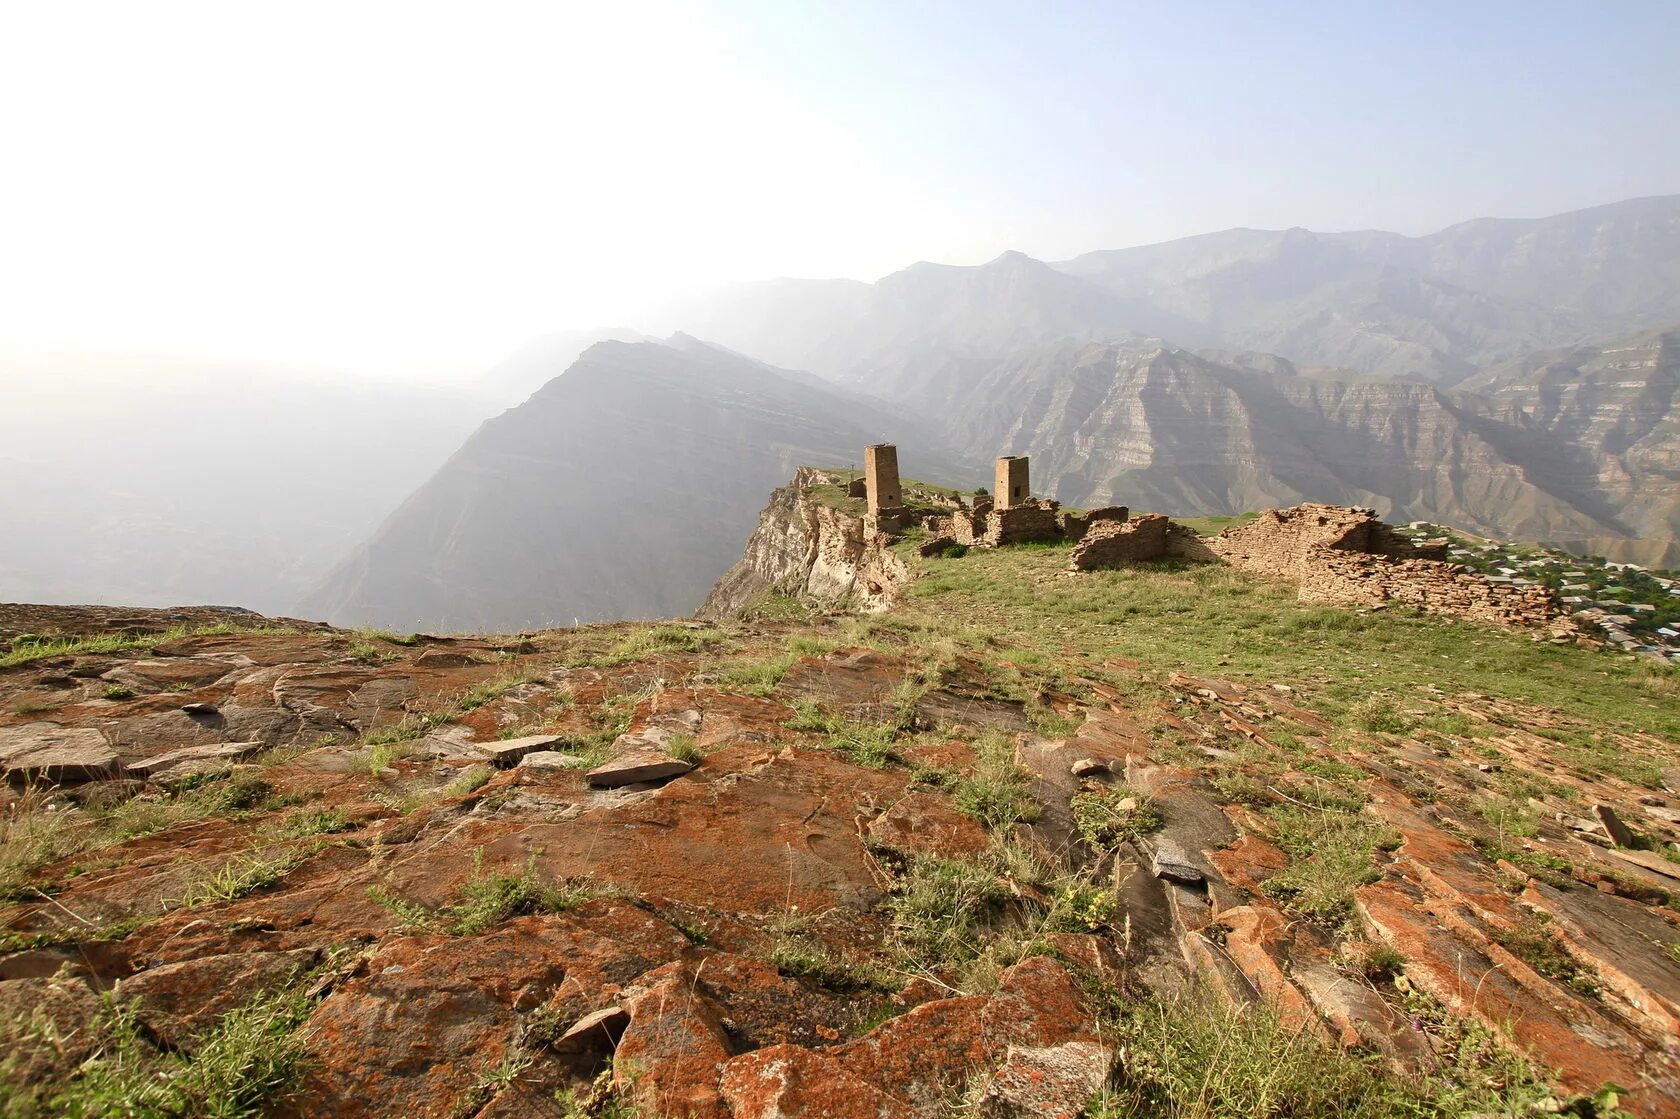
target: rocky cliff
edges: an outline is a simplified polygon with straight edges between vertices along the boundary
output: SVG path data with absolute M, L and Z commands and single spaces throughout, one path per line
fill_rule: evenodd
M 714 586 L 699 609 L 700 616 L 717 618 L 740 614 L 773 595 L 809 600 L 825 607 L 843 607 L 871 612 L 887 608 L 895 591 L 908 581 L 909 574 L 902 560 L 868 529 L 858 498 L 845 498 L 846 476 L 814 468 L 800 468 L 789 485 L 776 488 L 739 560 Z

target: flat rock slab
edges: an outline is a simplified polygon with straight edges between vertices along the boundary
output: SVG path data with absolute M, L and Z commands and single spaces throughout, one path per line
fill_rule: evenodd
M 483 663 L 480 659 L 463 652 L 437 649 L 427 649 L 418 656 L 414 662 L 417 667 L 428 668 L 452 668 L 467 667 Z
M 586 776 L 588 784 L 595 787 L 610 788 L 633 784 L 665 780 L 687 773 L 695 767 L 691 763 L 677 759 L 659 750 L 646 748 L 631 751 L 588 772 Z
M 98 730 L 86 728 L 67 728 L 51 722 L 38 722 L 0 729 L 0 774 L 9 780 L 26 781 L 44 780 L 59 783 L 73 783 L 117 777 L 124 771 L 118 755 Z
M 557 751 L 539 750 L 525 755 L 517 764 L 520 769 L 576 769 L 584 759 L 577 756 Z
M 207 744 L 186 747 L 150 757 L 128 764 L 129 771 L 144 777 L 157 776 L 178 766 L 205 761 L 230 763 L 246 759 L 262 751 L 265 747 L 262 742 L 249 741 Z
M 611 1054 L 630 1023 L 630 1015 L 621 1007 L 611 1006 L 586 1015 L 573 1024 L 552 1046 L 554 1052 L 562 1054 L 593 1053 Z
M 473 744 L 475 750 L 493 764 L 501 768 L 511 767 L 530 754 L 540 751 L 545 751 L 563 741 L 563 735 L 537 735 L 518 738 Z

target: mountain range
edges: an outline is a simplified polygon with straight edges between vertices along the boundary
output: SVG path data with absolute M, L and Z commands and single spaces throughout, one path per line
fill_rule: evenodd
M 152 604 L 211 600 L 392 627 L 515 629 L 537 624 L 687 613 L 736 556 L 766 492 L 803 462 L 843 467 L 881 438 L 899 441 L 908 474 L 966 487 L 984 483 L 994 455 L 1031 454 L 1036 491 L 1078 506 L 1115 502 L 1180 514 L 1227 513 L 1312 499 L 1374 506 L 1388 518 L 1436 520 L 1495 537 L 1534 540 L 1646 563 L 1680 565 L 1680 344 L 1680 196 L 1640 199 L 1534 220 L 1479 219 L 1427 236 L 1239 229 L 1049 262 L 1011 251 L 978 266 L 919 263 L 876 281 L 776 279 L 737 286 L 620 328 L 541 337 L 457 392 L 355 388 L 240 369 L 197 371 L 176 392 L 141 391 L 152 379 L 127 370 L 98 383 L 52 386 L 76 417 L 74 446 L 27 407 L 0 416 L 0 443 L 20 482 L 0 498 L 13 543 L 0 558 L 0 598 Z
M 1536 540 L 1660 565 L 1680 562 L 1680 218 L 1680 197 L 1642 199 L 1535 220 L 1474 220 L 1430 236 L 1241 229 L 1047 263 L 1013 251 L 977 267 L 917 264 L 875 282 L 781 279 L 739 286 L 674 312 L 684 330 L 667 342 L 601 342 L 566 369 L 574 336 L 545 341 L 509 364 L 526 382 L 555 377 L 525 403 L 487 424 L 298 608 L 303 614 L 413 628 L 516 628 L 543 623 L 687 613 L 738 552 L 764 494 L 801 462 L 844 466 L 881 437 L 900 441 L 910 475 L 975 486 L 996 454 L 1031 454 L 1036 490 L 1070 503 L 1217 515 L 1312 500 L 1373 506 L 1388 518 L 1436 520 L 1490 536 Z

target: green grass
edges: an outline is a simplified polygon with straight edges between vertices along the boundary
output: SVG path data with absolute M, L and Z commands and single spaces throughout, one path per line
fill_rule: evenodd
M 1007 735 L 994 729 L 984 733 L 972 743 L 975 760 L 968 773 L 956 777 L 952 794 L 958 808 L 993 831 L 1004 831 L 1018 822 L 1037 819 L 1038 804 L 1031 794 L 1026 773 L 1016 764 L 1014 743 Z
M 82 1026 L 96 1041 L 91 1053 L 64 1082 L 27 1084 L 14 1081 L 0 1063 L 0 1113 L 10 1117 L 57 1116 L 69 1119 L 247 1119 L 262 1115 L 296 1075 L 303 1057 L 303 1039 L 299 1031 L 311 1007 L 306 984 L 295 983 L 280 991 L 261 995 L 223 1017 L 210 1032 L 199 1039 L 191 1056 L 154 1048 L 136 1017 L 136 1006 L 123 1007 L 107 998 L 97 1019 Z
M 487 764 L 476 764 L 468 767 L 444 787 L 442 795 L 447 798 L 456 798 L 466 796 L 476 791 L 492 780 L 495 774 L 494 768 Z
M 461 888 L 461 900 L 435 912 L 377 886 L 369 889 L 369 896 L 393 914 L 401 926 L 412 929 L 441 931 L 458 936 L 475 936 L 511 918 L 524 915 L 565 912 L 595 898 L 608 895 L 612 892 L 592 878 L 550 880 L 537 872 L 534 855 L 519 873 L 484 870 L 481 848 L 476 852 L 473 875 Z
M 135 694 L 132 688 L 126 685 L 118 684 L 111 684 L 104 688 L 102 694 L 103 698 L 110 700 L 120 700 L 132 698 Z
M 1372 818 L 1356 812 L 1280 805 L 1267 813 L 1276 831 L 1276 843 L 1292 858 L 1289 867 L 1261 884 L 1265 893 L 1327 928 L 1339 928 L 1351 919 L 1355 889 L 1378 879 L 1373 859 L 1377 850 L 1396 848 L 1400 840 L 1398 833 Z
M 669 624 L 642 626 L 604 649 L 579 649 L 563 662 L 570 667 L 612 668 L 663 653 L 703 654 L 723 641 L 725 636 L 714 628 Z
M 1393 726 L 1386 711 L 1354 708 L 1374 696 L 1415 696 L 1428 684 L 1453 692 L 1470 691 L 1561 710 L 1586 725 L 1605 730 L 1646 732 L 1669 741 L 1680 740 L 1680 713 L 1672 671 L 1579 648 L 1532 641 L 1527 634 L 1420 615 L 1399 609 L 1368 613 L 1298 603 L 1295 588 L 1258 580 L 1223 566 L 1165 561 L 1065 578 L 1065 547 L 987 549 L 975 552 L 959 564 L 922 564 L 923 577 L 911 585 L 897 621 L 936 632 L 986 634 L 997 646 L 1065 661 L 1068 649 L 1092 661 L 1132 657 L 1163 671 L 1174 669 L 1229 678 L 1250 675 L 1291 684 L 1299 701 L 1350 727 L 1358 717 Z M 1614 763 L 1611 751 L 1592 763 Z
M 768 696 L 799 657 L 791 651 L 768 657 L 742 657 L 728 663 L 719 670 L 718 683 L 721 688 L 757 696 Z
M 242 817 L 245 813 L 279 807 L 286 803 L 267 782 L 248 774 L 225 778 L 213 776 L 200 783 L 168 792 L 136 797 L 107 808 L 85 807 L 70 809 L 55 806 L 49 793 L 40 790 L 25 794 L 0 820 L 0 901 L 34 896 L 39 873 L 50 864 L 93 850 L 213 816 Z
M 283 851 L 275 854 L 253 852 L 233 858 L 212 872 L 190 880 L 181 896 L 163 901 L 166 909 L 196 908 L 205 905 L 234 900 L 276 883 L 299 864 L 304 856 L 296 851 Z
M 468 691 L 458 702 L 458 709 L 463 712 L 471 712 L 499 698 L 510 690 L 536 681 L 541 678 L 538 674 L 526 672 L 503 675 L 475 686 Z
M 436 727 L 452 722 L 450 716 L 439 713 L 427 713 L 409 712 L 398 721 L 363 734 L 359 741 L 362 746 L 373 747 L 406 742 L 420 738 Z
M 815 935 L 808 917 L 793 911 L 776 914 L 767 927 L 770 940 L 767 956 L 781 974 L 806 979 L 832 991 L 847 993 L 872 990 L 888 993 L 897 992 L 903 985 L 901 978 L 864 955 L 843 952 L 828 945 Z
M 1236 515 L 1212 515 L 1192 517 L 1173 517 L 1174 521 L 1187 527 L 1203 537 L 1209 537 L 1217 535 L 1225 529 L 1246 524 L 1258 518 L 1258 512 L 1247 512 Z
M 1102 1091 L 1084 1113 L 1092 1119 L 1454 1119 L 1465 1116 L 1519 1116 L 1560 1113 L 1568 1102 L 1556 1099 L 1538 1069 L 1479 1030 L 1441 1025 L 1424 1013 L 1417 1017 L 1425 1030 L 1447 1034 L 1430 1040 L 1436 1055 L 1431 1065 L 1415 1076 L 1399 1073 L 1374 1056 L 1345 1051 L 1285 1022 L 1269 1006 L 1226 999 L 1200 984 L 1176 998 L 1110 998 L 1106 1033 L 1122 1046 L 1127 1058 L 1116 1068 L 1115 1087 Z M 1572 1114 L 1608 1116 L 1605 1111 L 1576 1111 Z
M 990 936 L 988 928 L 998 917 L 1009 892 L 991 868 L 975 864 L 925 857 L 912 858 L 894 885 L 888 904 L 894 938 L 907 962 L 921 969 L 935 969 L 975 959 Z
M 1122 783 L 1075 794 L 1070 803 L 1076 825 L 1082 837 L 1096 849 L 1106 850 L 1159 830 L 1163 822 L 1160 812 L 1150 797 Z

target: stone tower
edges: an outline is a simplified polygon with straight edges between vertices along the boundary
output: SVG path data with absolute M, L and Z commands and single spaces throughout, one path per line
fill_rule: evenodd
M 865 463 L 868 513 L 873 516 L 883 511 L 901 508 L 903 504 L 895 445 L 883 443 L 865 448 Z
M 1029 461 L 1027 456 L 1005 456 L 997 459 L 996 464 L 994 494 L 994 508 L 1004 509 L 1020 505 L 1030 499 Z

